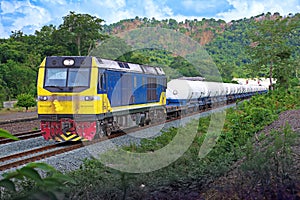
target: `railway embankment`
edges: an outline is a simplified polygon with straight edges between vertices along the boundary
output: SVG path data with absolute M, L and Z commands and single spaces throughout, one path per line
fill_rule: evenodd
M 222 132 L 216 139 L 213 147 L 205 157 L 199 159 L 199 150 L 206 142 L 213 143 L 207 132 L 210 122 L 210 117 L 191 122 L 198 125 L 198 132 L 187 151 L 174 162 L 163 168 L 147 173 L 128 173 L 116 170 L 106 166 L 98 160 L 87 160 L 81 169 L 74 171 L 69 175 L 79 180 L 80 184 L 74 187 L 68 195 L 83 198 L 87 196 L 97 198 L 118 197 L 125 196 L 129 198 L 152 199 L 268 199 L 293 199 L 300 197 L 299 146 L 299 135 L 300 91 L 296 90 L 288 94 L 278 90 L 267 95 L 253 97 L 250 101 L 246 101 L 233 108 L 227 109 L 225 122 Z M 190 134 L 191 123 L 184 127 L 171 129 L 155 139 L 148 139 L 141 141 L 141 146 L 131 145 L 123 149 L 128 152 L 141 153 L 153 153 L 171 143 L 178 134 Z M 129 163 L 134 161 L 128 157 L 123 159 Z M 112 151 L 109 156 L 119 155 Z M 78 189 L 80 187 L 85 189 Z

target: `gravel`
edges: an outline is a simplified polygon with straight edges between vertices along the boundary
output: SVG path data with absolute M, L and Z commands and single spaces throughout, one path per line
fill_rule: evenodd
M 261 132 L 265 133 L 267 134 L 271 132 L 271 130 L 278 131 L 283 130 L 283 127 L 288 124 L 290 125 L 292 130 L 296 132 L 300 132 L 300 110 L 289 110 L 291 111 L 287 111 L 280 114 L 278 120 L 277 120 L 270 125 L 264 128 Z
M 6 130 L 11 133 L 13 134 L 16 133 L 25 132 L 29 131 L 36 130 L 40 129 L 40 121 L 38 120 L 29 120 L 31 121 L 26 121 L 14 123 L 0 124 L 0 128 Z
M 46 141 L 41 135 L 41 137 L 30 139 L 17 141 L 5 144 L 0 145 L 0 157 L 2 157 L 17 153 L 26 151 L 32 149 L 50 145 L 56 143 L 53 141 Z

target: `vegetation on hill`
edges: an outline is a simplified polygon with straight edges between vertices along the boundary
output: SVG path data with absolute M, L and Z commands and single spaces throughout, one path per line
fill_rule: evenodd
M 93 54 L 102 57 L 137 63 L 160 66 L 164 67 L 169 79 L 181 76 L 203 76 L 208 80 L 216 80 L 215 71 L 210 71 L 215 67 L 219 71 L 223 81 L 229 82 L 235 77 L 253 78 L 259 76 L 273 76 L 278 79 L 282 86 L 287 88 L 291 85 L 298 84 L 300 46 L 300 25 L 299 14 L 283 17 L 276 13 L 272 14 L 268 13 L 227 23 L 223 20 L 205 19 L 186 20 L 182 23 L 172 19 L 160 20 L 144 18 L 127 19 L 111 25 L 102 25 L 103 20 L 88 14 L 79 14 L 72 12 L 63 17 L 63 22 L 60 26 L 46 25 L 32 35 L 26 35 L 19 31 L 12 32 L 11 36 L 7 39 L 0 39 L 0 102 L 16 98 L 20 94 L 36 95 L 36 78 L 38 67 L 45 56 L 58 55 L 89 55 Z M 138 47 L 143 47 L 143 42 L 151 42 L 152 46 L 140 49 L 127 44 L 116 36 L 138 28 L 160 28 L 171 30 L 175 33 L 191 39 L 205 50 L 206 56 L 201 52 L 188 52 L 192 47 L 182 48 L 185 40 L 174 40 L 169 42 L 163 37 L 154 38 L 158 43 L 151 41 L 152 34 L 148 36 L 131 34 L 131 40 L 139 40 Z M 103 52 L 97 53 L 97 46 L 101 45 L 108 40 L 115 40 L 116 45 L 112 45 Z M 124 49 L 120 49 L 120 44 L 124 44 Z M 115 52 L 109 54 L 107 52 Z

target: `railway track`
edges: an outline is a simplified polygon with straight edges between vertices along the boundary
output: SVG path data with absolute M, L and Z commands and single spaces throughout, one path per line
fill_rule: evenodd
M 75 149 L 80 148 L 84 145 L 81 143 L 74 143 L 70 145 L 66 143 L 58 143 L 60 144 L 56 144 L 30 150 L 10 155 L 3 157 L 0 158 L 0 163 L 6 163 L 0 165 L 0 171 L 3 171 L 12 168 L 17 167 L 21 165 L 36 161 L 49 157 L 57 155 L 65 152 L 74 150 Z
M 77 149 L 103 141 L 114 138 L 119 137 L 126 134 L 125 132 L 121 131 L 106 137 L 100 138 L 92 141 L 86 142 L 80 142 L 76 143 L 72 142 L 64 142 L 46 146 L 17 153 L 3 157 L 0 158 L 0 163 L 4 163 L 5 164 L 0 164 L 0 171 L 2 171 L 29 163 L 29 162 L 33 162 L 50 157 L 57 155 Z
M 36 120 L 38 119 L 37 115 L 36 117 L 30 117 L 17 119 L 3 120 L 0 121 L 0 125 L 9 124 L 21 122 L 25 122 L 29 121 Z
M 14 134 L 13 135 L 17 137 L 21 140 L 29 139 L 31 138 L 35 138 L 41 136 L 42 134 L 41 130 L 33 130 L 35 131 L 23 132 L 22 132 Z M 17 140 L 14 140 L 6 138 L 0 138 L 0 144 L 4 144 L 16 141 Z
M 163 123 L 157 122 L 144 127 L 134 127 L 121 131 L 114 132 L 112 135 L 96 139 L 92 141 L 75 143 L 73 142 L 67 142 L 59 143 L 42 147 L 10 155 L 0 158 L 0 163 L 6 163 L 1 165 L 0 166 L 0 171 L 2 171 L 29 163 L 29 162 L 33 162 L 50 157 L 64 153 L 70 151 L 101 142 L 107 140 L 115 138 L 137 131 L 147 128 L 160 125 Z M 183 116 L 179 116 L 179 117 L 166 120 L 166 122 L 169 122 L 193 115 L 212 110 L 213 109 L 209 108 L 204 111 L 200 111 L 192 113 L 187 114 Z M 27 134 L 23 133 L 15 134 L 19 137 L 25 137 L 28 135 L 28 131 Z M 38 131 L 32 131 L 35 133 L 40 135 L 42 133 Z

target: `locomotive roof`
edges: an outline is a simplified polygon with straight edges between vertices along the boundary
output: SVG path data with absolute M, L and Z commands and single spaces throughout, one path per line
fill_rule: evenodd
M 144 65 L 137 64 L 124 62 L 110 60 L 97 58 L 98 63 L 99 62 L 98 66 L 101 68 L 103 68 L 111 70 L 123 71 L 140 73 L 147 74 L 161 75 L 165 75 L 164 71 L 160 67 L 156 67 Z
M 45 63 L 45 67 L 54 67 L 52 68 L 59 67 L 92 67 L 93 59 L 95 62 L 97 67 L 110 70 L 121 71 L 140 73 L 147 74 L 161 75 L 165 75 L 165 74 L 162 68 L 144 65 L 137 64 L 118 61 L 115 61 L 106 59 L 102 59 L 98 57 L 88 56 L 48 56 L 50 57 L 46 57 Z

